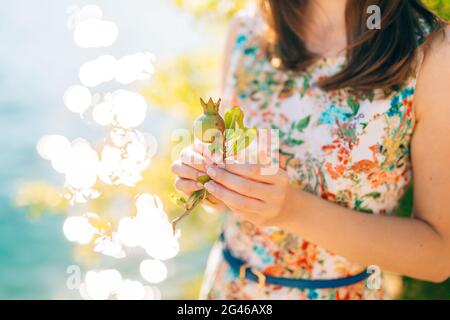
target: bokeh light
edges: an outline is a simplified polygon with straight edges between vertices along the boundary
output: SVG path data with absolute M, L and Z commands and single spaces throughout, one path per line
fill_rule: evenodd
M 70 19 L 74 26 L 73 38 L 77 45 L 82 48 L 95 48 L 108 47 L 115 43 L 118 37 L 119 30 L 115 23 L 103 20 L 103 13 L 101 8 L 95 5 L 87 5 L 76 11 L 74 15 Z
M 108 82 L 114 80 L 121 84 L 130 84 L 139 80 L 149 80 L 154 72 L 154 68 L 153 64 L 155 59 L 153 54 L 147 52 L 143 52 L 125 56 L 117 60 L 114 56 L 108 55 L 100 56 L 94 60 L 89 61 L 83 64 L 79 72 L 79 80 L 84 86 L 92 88 Z
M 86 244 L 90 242 L 93 238 L 97 231 L 89 222 L 88 218 L 84 216 L 78 216 L 80 217 L 73 216 L 75 217 L 68 217 L 65 221 L 63 227 L 63 231 L 65 236 L 69 241 L 73 242 L 77 242 L 81 244 Z
M 140 273 L 143 278 L 147 281 L 155 284 L 159 283 L 163 281 L 167 278 L 168 271 L 166 265 L 162 262 L 158 260 L 152 260 L 148 259 L 143 261 L 142 261 L 140 265 Z
M 68 88 L 64 95 L 64 104 L 70 111 L 74 113 L 83 114 L 90 106 L 92 102 L 92 96 L 90 90 L 85 87 L 80 85 L 76 85 Z

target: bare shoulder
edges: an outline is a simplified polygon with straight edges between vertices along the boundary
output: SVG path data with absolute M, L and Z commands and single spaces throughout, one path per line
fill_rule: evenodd
M 228 26 L 227 32 L 225 40 L 223 53 L 222 60 L 222 69 L 221 90 L 223 94 L 225 90 L 225 86 L 231 62 L 231 55 L 233 48 L 234 44 L 239 33 L 241 22 L 241 18 L 239 15 L 235 15 L 231 20 Z
M 241 23 L 241 19 L 239 15 L 235 15 L 231 20 L 228 26 L 225 42 L 225 46 L 224 51 L 225 57 L 224 57 L 226 61 L 229 60 L 230 53 L 232 49 L 234 43 L 238 35 Z
M 258 7 L 254 6 L 247 6 L 247 7 L 237 12 L 234 16 L 229 23 L 227 31 L 223 53 L 222 74 L 222 94 L 224 91 L 226 82 L 231 62 L 231 58 L 232 52 L 240 33 L 248 33 L 249 28 L 253 27 L 256 21 L 261 21 L 259 20 L 255 20 L 260 18 Z
M 450 125 L 450 26 L 448 26 L 437 33 L 426 47 L 424 51 L 424 58 L 417 81 L 416 90 L 416 100 L 415 105 L 417 118 L 419 123 L 427 119 L 448 116 L 448 121 Z
M 228 25 L 227 36 L 227 41 L 234 40 L 238 33 L 240 27 L 242 23 L 242 18 L 240 14 L 238 13 L 232 17 Z

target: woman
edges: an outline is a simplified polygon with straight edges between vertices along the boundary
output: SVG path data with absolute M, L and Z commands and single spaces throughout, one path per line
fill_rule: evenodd
M 450 151 L 450 29 L 417 0 L 406 1 L 314 0 L 265 0 L 259 9 L 239 15 L 232 24 L 225 57 L 224 95 L 226 107 L 243 106 L 250 127 L 279 129 L 282 158 L 277 174 L 263 175 L 264 165 L 231 163 L 217 165 L 204 153 L 204 146 L 197 144 L 184 150 L 182 159 L 173 163 L 173 172 L 178 176 L 176 187 L 187 195 L 200 188 L 195 178 L 205 172 L 214 180 L 205 185 L 217 210 L 225 206 L 230 212 L 225 219 L 220 252 L 214 250 L 209 262 L 202 297 L 212 299 L 384 299 L 386 294 L 376 281 L 377 268 L 428 281 L 441 282 L 450 277 L 450 213 L 447 207 L 447 197 L 450 191 L 450 172 L 447 167 Z M 401 218 L 391 215 L 414 177 L 414 217 Z M 381 9 L 381 29 L 368 30 L 368 6 L 375 4 Z

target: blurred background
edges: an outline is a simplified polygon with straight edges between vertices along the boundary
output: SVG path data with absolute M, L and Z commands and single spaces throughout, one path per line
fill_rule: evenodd
M 0 157 L 0 299 L 80 299 L 79 291 L 66 288 L 67 267 L 74 264 L 81 266 L 82 270 L 109 267 L 120 268 L 122 272 L 131 278 L 139 278 L 138 262 L 143 256 L 136 252 L 122 261 L 93 254 L 92 247 L 71 244 L 65 238 L 61 227 L 67 215 L 79 211 L 87 211 L 129 214 L 135 194 L 146 192 L 160 195 L 168 214 L 173 217 L 181 213 L 180 208 L 171 199 L 174 178 L 170 171 L 172 142 L 171 135 L 174 128 L 190 128 L 193 118 L 201 112 L 197 97 L 218 96 L 221 56 L 228 20 L 249 1 L 213 0 L 105 0 L 101 1 L 51 0 L 2 0 L 0 14 L 0 121 L 2 151 Z M 81 206 L 71 206 L 63 196 L 64 177 L 52 170 L 51 165 L 37 154 L 36 145 L 40 137 L 47 134 L 62 134 L 72 139 L 81 136 L 92 141 L 104 140 L 106 130 L 64 108 L 63 97 L 66 88 L 78 82 L 79 67 L 85 62 L 105 54 L 120 56 L 141 51 L 151 51 L 156 57 L 154 74 L 151 79 L 134 83 L 129 88 L 144 95 L 149 105 L 147 116 L 140 129 L 155 136 L 158 142 L 158 152 L 143 174 L 144 179 L 133 187 L 99 186 L 102 197 Z M 198 210 L 182 224 L 181 252 L 176 258 L 167 262 L 168 279 L 158 286 L 163 299 L 197 299 L 203 271 L 209 250 L 217 234 L 221 219 Z M 119 29 L 119 36 L 114 45 L 108 48 L 80 49 L 74 42 L 69 18 L 74 9 L 90 4 L 102 7 L 104 17 L 116 23 Z M 437 285 L 388 274 L 389 287 L 398 299 L 450 299 L 450 282 Z M 429 0 L 425 2 L 443 17 L 450 18 L 450 0 Z M 403 200 L 399 215 L 408 216 L 411 211 L 412 199 L 410 190 Z

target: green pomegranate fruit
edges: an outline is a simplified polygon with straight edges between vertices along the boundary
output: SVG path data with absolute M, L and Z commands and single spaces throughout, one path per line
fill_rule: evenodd
M 200 99 L 201 104 L 203 109 L 203 114 L 201 115 L 195 120 L 193 128 L 195 137 L 203 142 L 207 143 L 211 143 L 215 141 L 216 137 L 219 133 L 223 135 L 225 128 L 225 123 L 222 117 L 220 116 L 219 111 L 221 100 L 220 98 L 216 103 L 210 98 L 207 103 L 202 99 Z

